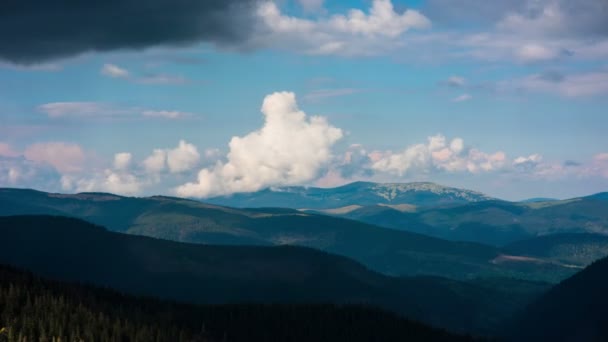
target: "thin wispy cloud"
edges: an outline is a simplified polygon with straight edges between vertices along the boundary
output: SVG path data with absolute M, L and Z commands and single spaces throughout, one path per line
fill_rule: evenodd
M 470 101 L 472 98 L 473 97 L 469 94 L 462 94 L 452 99 L 452 102 L 463 102 Z
M 39 105 L 37 109 L 51 119 L 80 120 L 122 120 L 144 118 L 154 118 L 175 120 L 195 116 L 192 113 L 174 110 L 155 110 L 136 107 L 131 107 L 119 106 L 101 102 L 56 102 Z
M 150 85 L 182 85 L 190 82 L 183 76 L 158 73 L 152 73 L 148 72 L 141 75 L 137 75 L 124 68 L 114 64 L 104 64 L 100 71 L 100 73 L 104 76 L 112 78 L 128 80 L 134 83 Z
M 129 71 L 116 65 L 112 64 L 104 64 L 104 65 L 101 70 L 101 74 L 112 78 L 126 78 L 130 77 L 130 75 Z
M 333 88 L 331 89 L 319 89 L 311 91 L 304 96 L 304 100 L 311 102 L 316 102 L 331 98 L 346 96 L 351 95 L 362 92 L 362 89 L 354 88 Z

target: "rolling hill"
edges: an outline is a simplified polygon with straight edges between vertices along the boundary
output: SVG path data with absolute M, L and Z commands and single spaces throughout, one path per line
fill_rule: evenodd
M 213 246 L 181 243 L 112 232 L 77 219 L 45 216 L 0 217 L 0 263 L 26 269 L 42 276 L 60 280 L 82 282 L 115 289 L 127 293 L 204 304 L 249 303 L 320 303 L 351 304 L 362 303 L 381 307 L 432 325 L 458 331 L 485 333 L 492 332 L 500 322 L 545 290 L 547 285 L 513 280 L 504 280 L 510 290 L 484 282 L 464 282 L 434 277 L 393 278 L 376 273 L 349 259 L 302 247 Z
M 559 201 L 521 203 L 492 200 L 439 207 L 420 208 L 414 211 L 406 211 L 380 205 L 356 208 L 350 211 L 333 215 L 352 219 L 389 228 L 411 231 L 451 240 L 477 242 L 499 246 L 503 246 L 516 241 L 544 235 L 563 233 L 591 233 L 608 235 L 608 202 L 601 193 L 591 196 Z M 324 214 L 331 214 L 324 210 Z
M 143 341 L 205 342 L 228 341 L 234 342 L 245 341 L 293 341 L 379 341 L 398 340 L 419 341 L 468 341 L 472 338 L 455 335 L 404 319 L 392 313 L 369 307 L 350 305 L 340 306 L 325 304 L 293 304 L 187 305 L 147 298 L 129 296 L 111 290 L 71 283 L 48 280 L 13 268 L 0 265 L 0 341 L 58 341 Z
M 232 245 L 296 245 L 310 247 L 349 257 L 377 271 L 390 275 L 430 275 L 445 276 L 457 279 L 470 279 L 482 276 L 506 276 L 532 280 L 557 281 L 572 274 L 574 270 L 559 263 L 503 257 L 504 252 L 497 248 L 469 242 L 453 242 L 408 232 L 382 228 L 356 221 L 322 215 L 304 213 L 290 209 L 236 209 L 201 203 L 197 201 L 166 197 L 134 198 L 106 194 L 90 193 L 71 195 L 45 193 L 31 190 L 0 189 L 0 215 L 37 214 L 63 215 L 81 218 L 115 231 L 185 242 Z
M 566 233 L 560 234 L 547 235 L 525 240 L 515 242 L 504 247 L 509 253 L 554 260 L 558 262 L 563 263 L 581 266 L 586 266 L 590 264 L 594 261 L 608 256 L 608 235 L 581 233 Z
M 318 209 L 327 209 L 344 207 L 353 205 L 364 206 L 383 204 L 397 205 L 404 204 L 415 206 L 431 206 L 451 204 L 458 204 L 488 200 L 490 197 L 475 191 L 448 187 L 428 182 L 404 183 L 387 183 L 355 182 L 340 187 L 332 188 L 299 187 L 295 186 L 289 187 L 272 188 L 250 193 L 239 193 L 228 196 L 224 196 L 205 199 L 205 202 L 226 206 L 243 208 L 252 207 L 276 207 Z
M 509 339 L 516 341 L 608 341 L 608 294 L 606 290 L 608 286 L 608 257 L 594 263 L 582 271 L 558 284 L 526 308 L 506 329 L 506 334 Z

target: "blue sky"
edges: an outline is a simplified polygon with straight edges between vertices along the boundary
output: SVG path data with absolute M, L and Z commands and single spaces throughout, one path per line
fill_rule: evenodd
M 111 44 L 73 36 L 81 22 L 42 43 L 30 32 L 16 35 L 25 42 L 17 48 L 0 49 L 0 186 L 33 188 L 59 192 L 104 191 L 135 195 L 163 194 L 204 197 L 285 185 L 335 186 L 357 180 L 389 182 L 428 181 L 470 188 L 511 200 L 533 197 L 573 197 L 608 190 L 608 141 L 606 137 L 608 81 L 608 8 L 602 0 L 587 0 L 575 3 L 560 0 L 511 0 L 497 3 L 478 0 L 358 1 L 249 1 L 246 6 L 225 8 L 226 19 L 200 33 L 187 24 L 165 40 L 125 41 L 119 35 Z M 151 22 L 145 34 L 164 33 L 163 21 L 182 20 L 178 12 L 167 12 L 160 22 Z M 189 20 L 205 20 L 207 8 L 187 9 L 199 16 Z M 24 7 L 22 15 L 26 20 L 32 10 Z M 95 30 L 111 30 L 111 22 Z M 225 32 L 239 30 L 227 39 Z M 154 0 L 162 7 L 165 0 Z

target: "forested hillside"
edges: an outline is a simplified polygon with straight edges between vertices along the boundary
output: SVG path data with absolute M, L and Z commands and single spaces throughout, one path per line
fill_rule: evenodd
M 275 341 L 279 342 L 318 341 L 470 341 L 470 338 L 455 335 L 400 318 L 393 314 L 369 307 L 304 304 L 300 305 L 246 304 L 199 306 L 128 296 L 110 290 L 75 284 L 45 280 L 28 273 L 0 265 L 0 342 L 51 341 L 124 341 L 143 342 L 160 341 L 175 342 L 196 341 L 203 342 L 226 341 Z

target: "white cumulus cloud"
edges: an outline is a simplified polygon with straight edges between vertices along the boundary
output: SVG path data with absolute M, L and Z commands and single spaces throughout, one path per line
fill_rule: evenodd
M 507 161 L 504 153 L 500 151 L 492 153 L 487 153 L 474 148 L 465 150 L 462 138 L 454 138 L 448 143 L 443 135 L 436 135 L 428 138 L 427 144 L 414 144 L 399 152 L 385 151 L 387 152 L 376 151 L 368 154 L 372 163 L 370 168 L 376 172 L 383 172 L 399 176 L 425 174 L 434 171 L 461 172 L 465 171 L 473 173 L 496 171 L 503 167 Z
M 48 142 L 46 143 L 38 143 L 31 145 L 25 150 L 24 155 L 28 160 L 51 165 L 58 171 L 61 173 L 69 173 L 81 171 L 83 169 L 85 158 L 85 153 L 79 145 L 71 143 L 57 142 Z
M 320 170 L 332 160 L 331 146 L 344 136 L 341 130 L 330 125 L 324 117 L 316 116 L 309 117 L 302 111 L 298 109 L 295 94 L 288 92 L 278 92 L 267 96 L 264 100 L 261 111 L 264 115 L 265 122 L 263 127 L 242 137 L 233 137 L 229 144 L 229 151 L 226 162 L 218 162 L 214 167 L 202 169 L 199 173 L 197 181 L 185 184 L 175 189 L 178 195 L 189 197 L 206 197 L 241 192 L 257 191 L 268 186 L 301 184 L 315 179 L 319 174 Z
M 113 78 L 128 78 L 130 75 L 129 71 L 116 65 L 112 64 L 105 64 L 102 68 L 100 72 L 102 73 L 100 74 Z
M 171 173 L 180 173 L 192 170 L 197 166 L 200 160 L 200 156 L 197 147 L 181 139 L 177 147 L 173 149 L 155 149 L 152 154 L 143 161 L 144 168 L 149 173 L 160 173 L 167 170 Z
M 364 55 L 377 54 L 392 49 L 401 43 L 395 40 L 411 29 L 424 29 L 430 27 L 430 21 L 418 11 L 409 9 L 401 13 L 396 12 L 391 0 L 373 0 L 368 13 L 358 9 L 350 9 L 347 14 L 338 14 L 313 20 L 295 17 L 282 13 L 277 4 L 271 1 L 262 2 L 257 13 L 261 23 L 260 30 L 253 45 L 274 46 L 311 54 Z
M 131 153 L 124 152 L 115 154 L 114 159 L 114 168 L 120 170 L 124 170 L 128 169 L 131 163 L 132 157 Z

